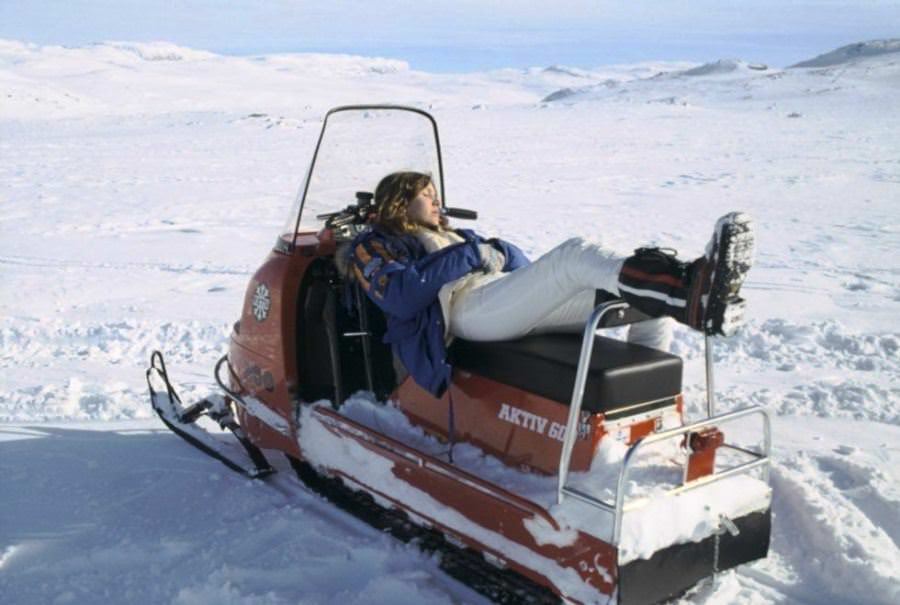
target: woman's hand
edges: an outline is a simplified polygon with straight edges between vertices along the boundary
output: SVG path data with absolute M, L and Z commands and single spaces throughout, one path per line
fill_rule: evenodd
M 487 273 L 498 273 L 502 271 L 506 263 L 505 255 L 490 244 L 482 243 L 478 245 L 482 260 L 482 269 Z

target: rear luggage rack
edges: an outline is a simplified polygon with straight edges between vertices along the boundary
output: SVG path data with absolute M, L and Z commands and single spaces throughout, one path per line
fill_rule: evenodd
M 620 299 L 599 304 L 593 312 L 585 328 L 582 347 L 572 396 L 559 466 L 557 503 L 561 505 L 566 495 L 614 515 L 611 543 L 617 547 L 620 543 L 623 517 L 625 512 L 639 508 L 641 503 L 630 506 L 625 503 L 625 486 L 631 463 L 640 449 L 654 443 L 714 427 L 753 415 L 762 416 L 764 438 L 762 452 L 727 444 L 721 446 L 751 456 L 754 460 L 687 482 L 687 469 L 683 474 L 682 485 L 667 491 L 665 495 L 678 494 L 760 468 L 765 482 L 769 483 L 771 440 L 771 424 L 768 412 L 759 406 L 751 406 L 717 416 L 713 416 L 714 406 L 712 357 L 712 343 L 709 336 L 705 336 L 707 393 L 707 418 L 687 425 L 654 433 L 639 439 L 630 446 L 624 457 L 617 481 L 615 502 L 607 502 L 567 485 L 571 457 L 577 435 L 577 424 L 581 413 L 588 370 L 595 340 L 594 336 L 599 328 L 610 325 L 608 319 L 609 314 L 614 312 L 621 318 L 630 305 Z

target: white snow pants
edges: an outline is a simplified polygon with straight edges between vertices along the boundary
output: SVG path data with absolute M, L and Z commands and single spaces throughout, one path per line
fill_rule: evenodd
M 600 289 L 619 296 L 618 279 L 625 257 L 581 238 L 573 238 L 561 244 L 529 265 L 454 294 L 450 307 L 450 331 L 453 335 L 470 340 L 481 341 L 514 339 L 528 334 L 552 332 L 581 333 L 594 307 L 596 290 Z M 672 319 L 657 318 L 629 325 L 628 341 L 661 350 L 668 350 L 672 336 Z

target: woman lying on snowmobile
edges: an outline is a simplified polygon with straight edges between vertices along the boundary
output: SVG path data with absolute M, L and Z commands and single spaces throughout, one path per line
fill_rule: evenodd
M 451 369 L 447 359 L 446 341 L 454 336 L 479 341 L 506 340 L 541 332 L 580 332 L 595 306 L 598 291 L 623 298 L 631 306 L 655 319 L 630 325 L 628 341 L 665 350 L 671 341 L 670 317 L 707 334 L 729 334 L 741 320 L 744 302 L 737 294 L 752 261 L 753 235 L 749 216 L 733 212 L 720 218 L 704 255 L 691 262 L 679 261 L 672 252 L 657 248 L 640 248 L 627 258 L 581 238 L 571 238 L 531 263 L 517 246 L 497 238 L 486 239 L 469 229 L 450 229 L 430 176 L 418 172 L 397 172 L 382 179 L 375 191 L 376 214 L 370 229 L 357 236 L 350 247 L 350 269 L 367 294 L 387 314 L 386 340 L 417 384 L 439 397 L 449 384 Z

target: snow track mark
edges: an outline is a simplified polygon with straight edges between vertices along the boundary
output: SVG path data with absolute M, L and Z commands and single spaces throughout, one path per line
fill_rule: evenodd
M 0 323 L 0 368 L 14 367 L 32 367 L 65 361 L 81 360 L 112 364 L 127 363 L 145 365 L 153 349 L 163 350 L 172 359 L 186 361 L 224 350 L 231 325 L 197 321 L 171 322 L 126 319 L 115 321 L 89 323 L 48 320 L 35 321 L 7 318 Z
M 198 321 L 180 322 L 162 322 L 127 320 L 92 323 L 68 322 L 56 320 L 33 321 L 9 318 L 0 322 L 0 371 L 15 373 L 17 387 L 9 389 L 0 387 L 0 422 L 14 422 L 70 420 L 119 420 L 149 417 L 152 413 L 148 404 L 144 373 L 151 351 L 161 349 L 178 370 L 181 380 L 178 385 L 179 392 L 188 400 L 208 395 L 213 383 L 211 369 L 216 359 L 226 351 L 230 326 Z M 94 376 L 109 372 L 109 368 L 116 368 L 114 380 L 98 381 Z
M 847 493 L 840 485 L 846 486 L 847 477 L 859 477 L 858 471 L 840 473 L 835 484 L 835 473 L 823 472 L 822 466 L 834 468 L 833 459 L 823 459 L 803 452 L 785 460 L 773 468 L 774 510 L 776 516 L 773 549 L 783 554 L 792 568 L 807 570 L 801 577 L 802 593 L 819 596 L 822 602 L 868 605 L 892 605 L 900 601 L 900 552 L 896 543 L 879 524 L 882 519 L 872 520 L 854 502 L 861 494 Z

